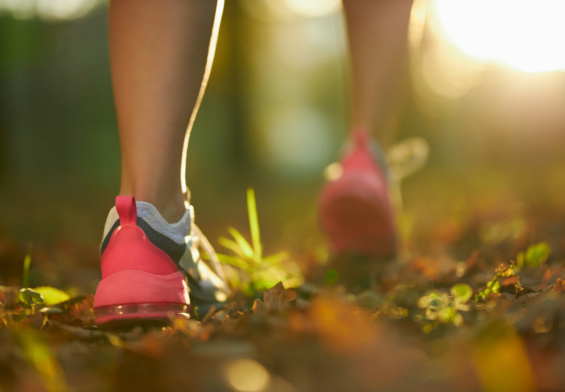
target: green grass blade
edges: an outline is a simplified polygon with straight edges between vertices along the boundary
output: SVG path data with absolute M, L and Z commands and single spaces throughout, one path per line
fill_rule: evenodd
M 242 252 L 251 260 L 254 258 L 254 252 L 251 246 L 241 233 L 234 228 L 229 227 L 231 228 L 228 229 L 229 232 L 240 247 Z
M 246 254 L 239 243 L 231 239 L 224 237 L 220 237 L 218 240 L 219 245 L 231 251 L 237 255 L 239 257 L 243 259 L 248 259 L 250 258 L 248 254 Z
M 249 272 L 249 265 L 239 258 L 234 256 L 221 254 L 217 254 L 217 256 L 220 262 L 234 266 L 243 270 L 247 272 Z
M 283 261 L 289 258 L 289 256 L 287 252 L 279 252 L 279 253 L 266 257 L 262 260 L 262 264 L 267 267 L 268 266 L 273 266 L 279 264 Z
M 260 233 L 257 210 L 256 205 L 256 201 L 254 191 L 252 188 L 247 188 L 247 202 L 249 222 L 252 242 L 255 258 L 259 263 L 262 258 L 262 247 L 260 237 Z
M 32 247 L 31 243 L 29 243 L 26 255 L 24 259 L 23 271 L 22 286 L 24 288 L 29 288 L 29 272 L 31 261 L 31 257 Z

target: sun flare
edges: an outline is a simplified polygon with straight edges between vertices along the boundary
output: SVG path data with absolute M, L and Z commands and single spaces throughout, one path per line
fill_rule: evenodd
M 565 1 L 558 0 L 432 0 L 433 12 L 438 32 L 462 52 L 474 59 L 493 62 L 526 72 L 545 72 L 565 69 Z

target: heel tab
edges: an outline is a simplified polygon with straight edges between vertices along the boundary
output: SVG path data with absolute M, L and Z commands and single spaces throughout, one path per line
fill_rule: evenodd
M 131 224 L 135 225 L 137 221 L 137 210 L 135 198 L 132 196 L 116 196 L 116 209 L 118 213 L 120 221 L 120 225 Z
M 371 138 L 370 134 L 366 131 L 362 129 L 356 129 L 358 130 L 353 131 L 352 137 L 355 145 L 357 147 L 366 147 L 369 142 Z

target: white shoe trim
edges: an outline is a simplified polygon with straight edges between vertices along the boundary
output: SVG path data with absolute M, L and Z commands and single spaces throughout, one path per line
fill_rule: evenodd
M 187 209 L 179 221 L 172 223 L 168 223 L 151 203 L 140 201 L 136 201 L 137 212 L 137 216 L 142 219 L 150 225 L 152 229 L 166 236 L 178 244 L 185 244 L 185 237 L 190 233 L 193 220 L 193 207 L 191 206 Z M 119 216 L 115 207 L 115 205 L 109 212 L 104 229 L 103 238 L 106 238 L 109 232 L 112 228 L 115 222 L 119 220 Z

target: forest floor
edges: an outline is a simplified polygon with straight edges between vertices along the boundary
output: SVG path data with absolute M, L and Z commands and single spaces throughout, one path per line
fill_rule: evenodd
M 479 173 L 455 186 L 448 176 L 426 175 L 407 187 L 406 211 L 399 220 L 404 241 L 397 259 L 385 261 L 350 255 L 328 257 L 318 249 L 290 253 L 305 280 L 295 288 L 286 288 L 280 283 L 264 291 L 247 276 L 245 290 L 258 289 L 249 296 L 236 291 L 226 309 L 205 315 L 203 320 L 176 318 L 163 328 L 134 328 L 121 331 L 101 330 L 95 327 L 91 291 L 83 289 L 96 279 L 96 260 L 81 260 L 81 250 L 68 243 L 26 251 L 26 245 L 5 234 L 0 239 L 3 282 L 15 282 L 6 276 L 20 276 L 24 264 L 31 262 L 31 281 L 49 285 L 26 291 L 29 280 L 0 287 L 0 391 L 405 391 L 564 391 L 565 387 L 565 210 L 562 170 L 556 170 L 541 179 L 521 173 L 514 182 L 502 173 Z M 89 272 L 78 272 L 78 260 L 89 267 Z

